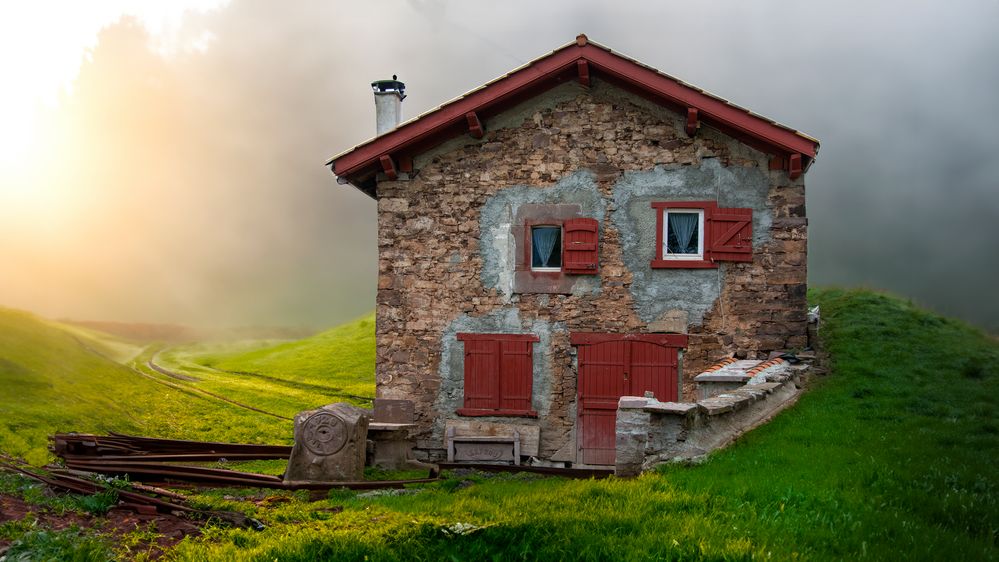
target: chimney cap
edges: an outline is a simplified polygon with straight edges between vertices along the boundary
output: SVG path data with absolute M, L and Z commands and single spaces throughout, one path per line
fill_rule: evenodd
M 371 83 L 371 86 L 375 94 L 397 93 L 404 98 L 405 84 L 402 82 L 397 80 L 397 76 L 393 75 L 391 80 L 378 80 Z

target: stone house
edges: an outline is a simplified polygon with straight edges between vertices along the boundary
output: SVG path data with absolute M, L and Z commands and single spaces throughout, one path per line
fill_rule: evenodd
M 806 347 L 806 229 L 804 175 L 819 149 L 817 141 L 579 36 L 576 40 L 427 113 L 399 124 L 405 85 L 395 80 L 374 82 L 379 136 L 328 161 L 340 184 L 350 184 L 377 200 L 379 274 L 377 300 L 377 397 L 412 401 L 418 455 L 441 460 L 450 446 L 448 436 L 518 437 L 517 460 L 569 466 L 614 465 L 614 426 L 618 397 L 652 392 L 659 401 L 692 400 L 694 375 L 723 357 L 766 358 L 771 351 Z M 472 458 L 489 458 L 488 446 L 473 446 Z

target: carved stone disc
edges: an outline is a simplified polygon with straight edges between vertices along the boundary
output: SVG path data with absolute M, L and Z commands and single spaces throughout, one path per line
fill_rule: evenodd
M 306 448 L 313 453 L 320 456 L 328 456 L 336 453 L 344 447 L 348 439 L 346 423 L 338 417 L 330 413 L 320 412 L 311 416 L 304 422 L 302 430 L 302 441 Z

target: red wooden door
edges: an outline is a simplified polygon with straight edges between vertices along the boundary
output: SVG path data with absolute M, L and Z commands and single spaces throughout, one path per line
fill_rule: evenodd
M 678 374 L 677 369 L 678 349 L 686 344 L 686 336 L 651 334 L 572 334 L 571 342 L 578 347 L 578 442 L 580 462 L 593 465 L 613 465 L 615 460 L 615 426 L 618 399 L 622 396 L 642 396 L 647 391 L 652 391 L 655 397 L 662 401 L 678 400 Z

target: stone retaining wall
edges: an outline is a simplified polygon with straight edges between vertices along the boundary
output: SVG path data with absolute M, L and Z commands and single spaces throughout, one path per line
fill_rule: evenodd
M 800 393 L 800 379 L 809 367 L 804 365 L 792 366 L 783 361 L 765 365 L 750 377 L 748 382 L 739 387 L 693 403 L 681 402 L 661 402 L 651 397 L 622 397 L 619 401 L 616 425 L 616 475 L 633 476 L 664 462 L 695 458 L 726 445 L 745 432 L 766 421 L 792 403 Z M 761 361 L 752 361 L 757 366 Z

